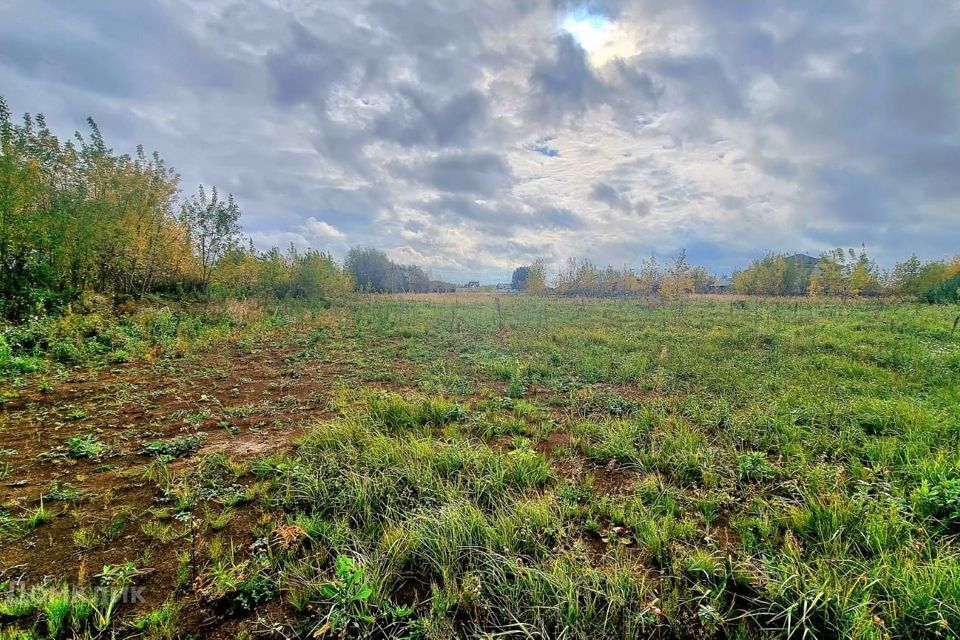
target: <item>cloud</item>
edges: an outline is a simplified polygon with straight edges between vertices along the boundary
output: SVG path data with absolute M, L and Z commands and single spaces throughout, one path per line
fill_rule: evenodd
M 443 192 L 471 194 L 478 196 L 492 196 L 509 188 L 515 179 L 509 165 L 501 156 L 491 153 L 462 153 L 446 154 L 430 160 L 413 173 L 431 187 Z
M 580 1 L 481 0 L 464 4 L 440 0 L 292 2 L 245 1 L 67 3 L 41 0 L 0 6 L 0 87 L 14 111 L 45 112 L 54 130 L 67 136 L 93 115 L 112 147 L 129 152 L 139 143 L 156 150 L 181 173 L 187 192 L 203 181 L 238 196 L 247 229 L 258 246 L 313 246 L 340 253 L 353 244 L 372 245 L 468 280 L 471 272 L 495 278 L 539 256 L 556 265 L 571 254 L 619 264 L 687 247 L 715 271 L 726 272 L 765 250 L 809 251 L 863 243 L 886 265 L 912 251 L 933 259 L 960 246 L 960 87 L 955 79 L 960 50 L 960 7 L 948 0 L 932 0 L 920 11 L 908 3 L 698 0 Z
M 594 185 L 591 191 L 590 196 L 593 200 L 604 203 L 613 209 L 621 211 L 625 213 L 635 213 L 642 216 L 650 212 L 650 204 L 645 201 L 632 202 L 627 196 L 608 184 L 602 182 Z
M 303 225 L 306 232 L 311 235 L 318 238 L 339 240 L 345 238 L 345 234 L 332 225 L 324 221 L 319 220 L 313 217 L 309 217 Z

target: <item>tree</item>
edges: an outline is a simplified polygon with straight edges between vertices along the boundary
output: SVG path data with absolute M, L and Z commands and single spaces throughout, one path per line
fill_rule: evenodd
M 747 295 L 785 296 L 802 294 L 807 292 L 812 271 L 812 267 L 804 260 L 804 256 L 785 256 L 781 254 L 768 253 L 762 258 L 754 261 L 745 269 L 733 273 L 733 284 L 735 292 Z
M 694 282 L 689 264 L 687 262 L 685 250 L 681 250 L 668 268 L 667 272 L 661 279 L 660 293 L 665 297 L 670 298 L 677 298 L 686 293 L 692 292 L 694 287 Z
M 657 292 L 660 285 L 661 275 L 661 269 L 655 255 L 652 255 L 642 262 L 636 285 L 636 289 L 641 295 L 650 296 Z
M 303 297 L 330 301 L 345 297 L 353 289 L 353 281 L 349 274 L 345 273 L 334 260 L 331 255 L 313 250 L 309 250 L 302 255 L 298 256 L 294 265 L 294 273 L 293 282 L 295 295 Z
M 691 269 L 690 273 L 693 284 L 693 291 L 696 293 L 704 293 L 708 291 L 713 280 L 705 268 L 701 266 L 696 266 Z
M 865 249 L 863 249 L 852 266 L 848 278 L 848 288 L 851 294 L 855 296 L 871 296 L 879 294 L 881 290 L 879 270 L 875 263 L 868 258 Z
M 240 211 L 231 194 L 226 200 L 221 200 L 215 186 L 208 197 L 202 183 L 196 195 L 183 204 L 181 217 L 199 262 L 201 287 L 206 291 L 209 285 L 212 272 L 218 262 L 229 249 L 235 247 L 240 237 Z
M 811 278 L 809 289 L 811 295 L 830 295 L 846 297 L 849 293 L 849 283 L 848 278 L 850 271 L 850 267 L 847 262 L 846 254 L 843 249 L 838 248 L 831 251 L 822 253 L 818 264 L 819 272 Z
M 896 263 L 890 277 L 890 283 L 893 293 L 900 295 L 911 296 L 919 295 L 921 291 L 921 277 L 923 265 L 916 255 L 912 253 L 911 257 L 904 261 Z
M 546 267 L 544 261 L 538 258 L 528 268 L 525 281 L 527 292 L 535 295 L 539 295 L 544 293 L 546 289 Z
M 511 281 L 514 288 L 518 290 L 526 290 L 528 273 L 530 268 L 527 266 L 522 266 L 516 268 L 513 272 Z
M 397 264 L 390 260 L 385 253 L 376 249 L 354 247 L 349 250 L 344 263 L 344 268 L 353 278 L 358 290 L 374 292 L 430 292 L 430 277 L 421 267 Z

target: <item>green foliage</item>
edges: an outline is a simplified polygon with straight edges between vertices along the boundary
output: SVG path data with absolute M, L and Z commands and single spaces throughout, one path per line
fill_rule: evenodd
M 186 436 L 169 440 L 144 442 L 141 448 L 142 453 L 154 456 L 164 461 L 167 461 L 182 457 L 194 452 L 202 445 L 204 438 L 204 434 L 194 434 L 196 435 Z
M 749 295 L 766 295 L 773 296 L 802 295 L 807 292 L 813 270 L 812 266 L 802 261 L 803 256 L 788 256 L 781 254 L 768 254 L 761 259 L 754 261 L 750 266 L 733 274 L 734 289 L 737 293 Z
M 5 102 L 0 97 L 0 317 L 23 321 L 83 304 L 91 291 L 111 295 L 118 310 L 128 309 L 134 299 L 161 292 L 181 298 L 199 291 L 211 296 L 211 283 L 232 295 L 263 295 L 314 297 L 329 301 L 341 298 L 353 285 L 341 267 L 327 255 L 311 251 L 302 255 L 281 256 L 276 248 L 264 254 L 241 248 L 240 209 L 231 195 L 221 199 L 215 187 L 208 192 L 201 185 L 196 196 L 181 201 L 179 176 L 155 153 L 149 156 L 139 146 L 134 155 L 119 154 L 107 146 L 97 125 L 89 119 L 89 135 L 76 134 L 76 140 L 61 140 L 50 131 L 43 115 L 24 115 L 22 124 L 15 124 Z M 52 350 L 56 359 L 71 365 L 81 360 L 82 347 L 58 342 Z M 26 362 L 5 363 L 0 355 L 0 368 L 22 368 Z M 406 268 L 408 273 L 426 277 L 418 268 Z
M 172 640 L 178 636 L 176 626 L 181 606 L 173 599 L 169 599 L 161 606 L 138 616 L 130 622 L 130 627 L 139 632 L 148 640 Z
M 227 252 L 238 243 L 240 235 L 240 209 L 230 194 L 225 201 L 220 199 L 217 189 L 213 188 L 209 196 L 201 183 L 198 189 L 198 193 L 183 204 L 180 219 L 188 236 L 196 249 L 200 271 L 200 283 L 205 289 L 209 284 L 212 272 L 216 265 Z
M 431 283 L 428 275 L 420 268 L 415 266 L 399 265 L 391 261 L 383 252 L 376 249 L 354 247 L 348 252 L 344 264 L 344 269 L 351 277 L 360 291 L 379 292 L 427 292 L 431 290 Z
M 756 482 L 765 480 L 772 477 L 775 473 L 775 468 L 770 463 L 762 452 L 756 452 L 754 451 L 741 454 L 737 457 L 737 479 L 741 481 L 750 482 Z
M 920 486 L 913 491 L 911 498 L 922 515 L 934 518 L 955 529 L 960 529 L 960 476 L 930 483 L 928 479 L 924 478 Z
M 236 549 L 232 547 L 225 557 L 217 558 L 212 566 L 199 578 L 198 591 L 202 597 L 230 615 L 234 615 L 254 610 L 258 605 L 271 599 L 276 593 L 276 586 L 268 571 L 264 558 L 260 557 L 238 560 Z
M 374 591 L 366 582 L 365 569 L 362 564 L 347 556 L 338 556 L 336 560 L 335 579 L 323 585 L 320 591 L 321 596 L 329 602 L 330 608 L 324 628 L 340 634 L 349 633 L 350 629 L 361 627 L 374 621 L 375 617 L 370 615 L 368 602 Z
M 94 458 L 100 456 L 107 447 L 92 434 L 72 436 L 65 442 L 66 455 L 71 458 Z
M 948 303 L 960 301 L 960 271 L 951 277 L 945 279 L 941 282 L 921 292 L 919 297 L 923 301 L 929 303 Z
M 107 147 L 96 124 L 90 119 L 88 137 L 77 134 L 76 140 L 61 141 L 50 131 L 43 116 L 24 115 L 22 124 L 14 124 L 5 103 L 0 98 L 0 293 L 0 314 L 12 318 L 24 318 L 53 310 L 90 288 L 140 294 L 149 290 L 157 280 L 177 276 L 177 265 L 186 250 L 182 231 L 173 213 L 172 204 L 178 189 L 178 178 L 157 155 L 147 156 L 140 148 L 134 156 L 116 154 Z

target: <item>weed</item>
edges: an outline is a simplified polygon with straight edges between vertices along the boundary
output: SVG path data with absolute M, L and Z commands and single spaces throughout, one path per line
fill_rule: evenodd
M 141 450 L 144 454 L 153 456 L 163 461 L 168 461 L 185 456 L 199 449 L 203 442 L 205 437 L 203 433 L 199 433 L 194 435 L 182 437 L 164 441 L 155 441 L 145 442 L 142 446 Z
M 746 482 L 757 482 L 767 480 L 775 475 L 775 469 L 762 452 L 757 452 L 753 451 L 738 455 L 736 472 L 738 480 Z
M 94 458 L 98 457 L 106 450 L 106 446 L 92 434 L 87 434 L 80 436 L 73 436 L 68 439 L 65 444 L 65 448 L 67 457 L 78 459 L 81 458 Z

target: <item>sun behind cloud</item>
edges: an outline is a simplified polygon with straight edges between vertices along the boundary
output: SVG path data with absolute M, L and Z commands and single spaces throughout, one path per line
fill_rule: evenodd
M 629 58 L 638 52 L 637 38 L 626 26 L 603 15 L 591 13 L 587 8 L 579 8 L 565 14 L 560 25 L 561 30 L 567 32 L 585 51 L 591 64 L 596 67 L 601 67 L 618 58 Z

